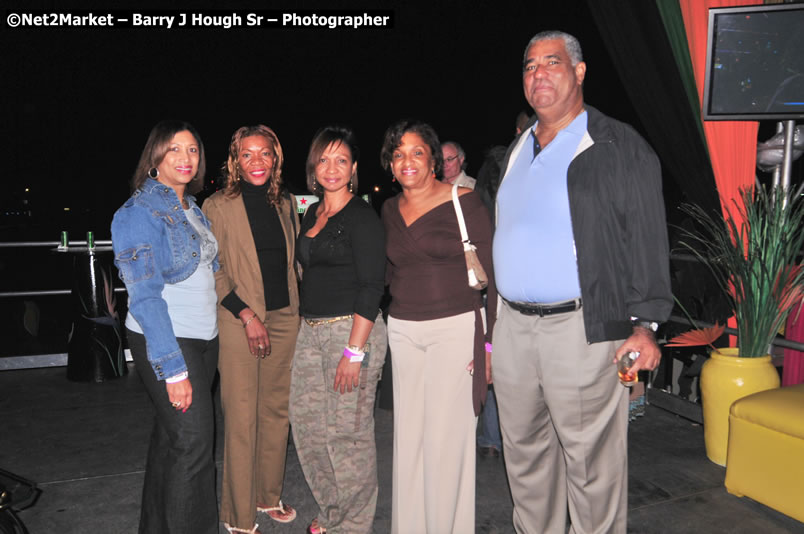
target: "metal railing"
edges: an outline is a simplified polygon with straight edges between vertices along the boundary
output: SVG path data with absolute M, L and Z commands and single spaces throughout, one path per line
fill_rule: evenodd
M 804 343 L 786 339 L 778 337 L 772 341 L 771 345 L 795 350 L 804 352 Z M 694 327 L 696 326 L 704 328 L 709 328 L 714 326 L 714 324 L 696 320 L 694 325 L 685 317 L 674 315 L 672 315 L 668 318 L 668 322 L 673 322 Z M 726 326 L 724 332 L 730 335 L 737 335 L 737 329 Z
M 53 353 L 29 354 L 16 356 L 12 354 L 0 357 L 0 371 L 38 368 L 45 367 L 62 367 L 67 365 L 68 356 L 66 352 L 57 352 Z M 49 248 L 61 253 L 70 252 L 71 247 L 74 251 L 82 248 L 85 252 L 88 245 L 87 240 L 70 240 L 65 248 L 60 248 L 61 243 L 57 241 L 0 242 L 0 250 L 16 248 L 20 249 Z M 72 289 L 52 289 L 48 290 L 10 291 L 0 292 L 0 298 L 58 296 L 66 296 L 72 293 Z M 97 240 L 93 243 L 99 252 L 109 251 L 112 244 L 111 240 Z M 125 287 L 115 287 L 114 292 L 126 292 Z
M 0 242 L 0 248 L 23 248 L 46 247 L 58 247 L 61 243 L 58 241 L 39 241 L 35 242 Z M 78 246 L 87 246 L 87 240 L 72 240 L 68 242 L 68 247 L 73 245 Z M 95 240 L 95 246 L 112 246 L 112 241 L 110 240 Z
M 72 290 L 66 289 L 50 290 L 14 291 L 0 292 L 0 298 L 9 297 L 52 296 L 69 295 Z M 0 242 L 0 248 L 14 248 L 57 247 L 61 244 L 57 241 L 47 241 L 45 242 Z M 776 337 L 772 345 L 804 352 L 804 343 Z M 693 254 L 673 253 L 670 259 L 682 261 L 695 262 L 699 261 Z M 686 317 L 671 315 L 668 321 L 694 326 Z M 112 240 L 99 240 L 94 242 L 96 246 L 112 246 Z M 68 246 L 87 246 L 87 241 L 69 241 Z M 715 325 L 702 321 L 695 321 L 698 326 L 707 328 Z M 726 327 L 724 332 L 736 336 L 737 332 L 734 328 Z M 126 291 L 125 287 L 116 287 L 113 291 L 122 293 Z
M 23 297 L 68 295 L 71 293 L 71 289 L 56 289 L 52 290 L 10 291 L 0 292 L 0 298 Z M 61 245 L 59 241 L 32 241 L 28 242 L 0 242 L 0 249 L 5 248 L 52 248 L 56 249 Z M 87 247 L 87 240 L 75 240 L 68 242 L 68 248 L 61 251 L 68 251 L 70 246 Z M 94 243 L 96 247 L 111 246 L 112 240 L 96 240 Z M 117 287 L 113 290 L 119 293 L 126 292 L 125 287 Z

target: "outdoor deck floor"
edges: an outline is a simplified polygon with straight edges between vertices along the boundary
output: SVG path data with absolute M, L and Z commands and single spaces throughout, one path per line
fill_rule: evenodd
M 102 383 L 76 383 L 67 381 L 64 367 L 0 372 L 0 467 L 37 482 L 43 493 L 35 505 L 19 514 L 32 534 L 79 533 L 136 533 L 146 450 L 153 412 L 137 374 L 132 368 L 127 377 Z M 738 498 L 727 493 L 723 485 L 725 469 L 710 463 L 705 456 L 702 427 L 651 405 L 645 416 L 632 423 L 629 430 L 629 506 L 628 533 L 772 533 L 804 532 L 803 524 L 747 498 Z M 477 533 L 513 533 L 511 518 L 512 508 L 502 459 L 477 459 L 476 526 Z M 258 520 L 262 533 L 302 533 L 317 509 L 304 480 L 292 443 L 289 447 L 283 500 L 298 509 L 299 517 L 293 524 L 281 525 L 260 514 Z M 376 426 L 380 488 L 374 533 L 389 533 L 391 510 L 392 412 L 380 409 L 376 410 Z M 216 452 L 218 472 L 221 468 L 221 417 L 218 411 L 218 445 Z

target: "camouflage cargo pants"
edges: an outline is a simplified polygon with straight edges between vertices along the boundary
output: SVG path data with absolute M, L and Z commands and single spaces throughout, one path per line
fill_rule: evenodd
M 373 411 L 377 385 L 386 354 L 387 332 L 382 317 L 378 316 L 368 340 L 369 349 L 362 365 L 359 386 L 350 392 L 341 393 L 333 389 L 336 370 L 352 328 L 351 319 L 313 327 L 303 320 L 296 347 L 291 377 L 290 414 L 293 436 L 299 459 L 307 482 L 319 507 L 318 521 L 330 534 L 344 533 L 355 534 L 372 532 L 377 496 L 376 452 Z

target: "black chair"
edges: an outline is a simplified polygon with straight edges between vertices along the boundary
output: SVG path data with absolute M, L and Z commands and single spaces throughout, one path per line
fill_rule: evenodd
M 0 468 L 0 534 L 28 534 L 28 530 L 16 514 L 15 510 L 25 509 L 33 504 L 38 497 L 40 492 L 35 483 Z

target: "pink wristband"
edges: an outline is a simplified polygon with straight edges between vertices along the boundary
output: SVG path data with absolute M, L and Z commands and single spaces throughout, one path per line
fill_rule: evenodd
M 350 362 L 362 362 L 364 358 L 365 354 L 364 352 L 352 350 L 349 346 L 344 348 L 343 356 L 349 358 Z
M 486 342 L 485 345 L 485 351 L 489 353 L 493 352 L 492 351 L 492 343 L 488 342 Z

